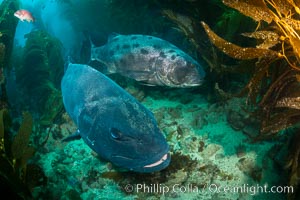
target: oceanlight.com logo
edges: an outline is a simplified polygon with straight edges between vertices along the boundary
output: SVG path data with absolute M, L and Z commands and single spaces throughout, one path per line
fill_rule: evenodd
M 203 193 L 201 194 L 210 193 L 245 193 L 251 195 L 255 195 L 261 193 L 293 193 L 294 189 L 293 186 L 273 186 L 263 185 L 265 186 L 258 185 L 254 185 L 244 184 L 240 186 L 220 186 L 216 184 L 204 185 L 198 186 L 193 184 L 189 184 L 185 185 L 176 184 L 169 186 L 162 184 L 157 183 L 155 184 L 148 184 L 142 183 L 144 184 L 127 184 L 123 189 L 128 193 L 157 193 L 163 195 L 167 193 Z

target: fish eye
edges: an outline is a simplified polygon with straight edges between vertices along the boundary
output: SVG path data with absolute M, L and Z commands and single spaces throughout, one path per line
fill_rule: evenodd
M 122 132 L 119 130 L 115 128 L 111 128 L 110 131 L 111 137 L 114 139 L 120 139 L 122 135 Z

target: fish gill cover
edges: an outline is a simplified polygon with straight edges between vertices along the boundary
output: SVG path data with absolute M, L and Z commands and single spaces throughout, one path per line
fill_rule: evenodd
M 67 0 L 43 1 L 38 0 L 30 1 L 12 1 L 4 0 L 0 6 L 4 6 L 0 29 L 1 35 L 0 59 L 3 64 L 3 72 L 1 84 L 1 108 L 7 108 L 2 111 L 5 120 L 10 116 L 12 124 L 4 121 L 4 127 L 10 127 L 4 140 L 9 143 L 16 138 L 19 127 L 27 127 L 27 131 L 19 136 L 24 142 L 23 148 L 34 147 L 35 153 L 32 157 L 27 156 L 22 165 L 15 165 L 14 158 L 5 155 L 14 149 L 6 148 L 1 158 L 1 166 L 6 166 L 11 175 L 7 179 L 8 191 L 37 199 L 155 199 L 163 198 L 186 199 L 282 199 L 287 197 L 297 199 L 300 194 L 295 192 L 299 182 L 299 142 L 298 115 L 298 52 L 297 47 L 298 1 L 222 1 L 218 0 L 210 1 L 181 0 L 147 1 L 128 0 L 94 1 Z M 90 38 L 96 46 L 104 45 L 109 35 L 114 32 L 124 35 L 137 34 L 150 35 L 169 41 L 199 62 L 206 72 L 206 80 L 203 86 L 190 89 L 171 89 L 144 86 L 116 74 L 107 75 L 130 93 L 152 112 L 170 147 L 172 161 L 167 169 L 149 174 L 139 174 L 121 169 L 101 159 L 81 140 L 64 143 L 60 141 L 78 129 L 63 109 L 59 86 L 63 70 L 63 59 L 70 55 L 75 63 L 89 63 L 90 53 Z M 282 194 L 241 192 L 237 193 L 215 193 L 207 190 L 209 185 L 230 186 L 246 186 L 261 185 L 293 185 L 294 193 L 286 192 Z M 29 30 L 24 30 L 28 22 L 20 22 L 12 15 L 19 9 L 29 10 L 36 21 L 30 23 Z M 39 181 L 30 183 L 17 173 L 23 172 Z M 158 184 L 171 190 L 167 194 L 155 189 Z M 21 113 L 28 110 L 32 113 L 24 115 L 24 121 L 27 125 L 22 126 Z M 15 35 L 15 48 L 11 57 L 12 39 Z M 14 35 L 16 22 L 22 31 Z M 227 57 L 214 46 L 220 47 L 231 57 Z M 265 41 L 257 45 L 255 39 Z M 27 137 L 31 127 L 29 143 Z M 257 21 L 260 22 L 256 33 Z M 139 191 L 138 186 L 145 186 Z M 33 163 L 36 167 L 28 167 Z M 32 124 L 29 116 L 33 117 Z M 24 32 L 28 33 L 24 39 Z M 235 45 L 226 41 L 233 41 Z

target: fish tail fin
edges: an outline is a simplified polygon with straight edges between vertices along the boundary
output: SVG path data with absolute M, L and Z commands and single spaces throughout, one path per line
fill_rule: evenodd
M 70 64 L 72 64 L 72 60 L 71 56 L 67 56 L 66 62 L 65 62 L 64 67 L 64 71 L 65 73 L 67 69 Z
M 91 48 L 95 48 L 96 47 L 91 38 L 91 36 L 88 36 L 90 42 Z
M 90 46 L 91 47 L 90 54 L 90 62 L 96 59 L 94 57 L 93 54 L 93 49 L 96 48 L 96 47 L 91 38 L 91 36 L 89 36 Z

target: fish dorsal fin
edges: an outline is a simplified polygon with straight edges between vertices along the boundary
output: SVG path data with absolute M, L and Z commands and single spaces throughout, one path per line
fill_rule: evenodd
M 114 38 L 120 35 L 120 34 L 113 32 L 109 35 L 108 40 L 108 42 L 112 40 Z

